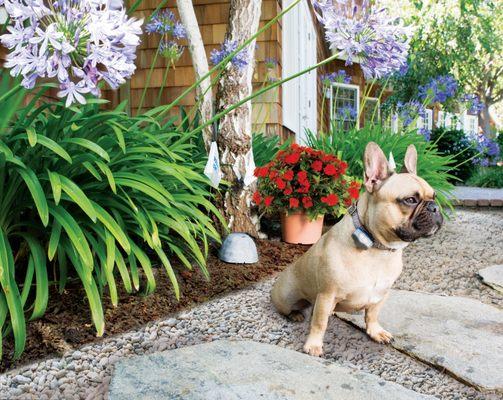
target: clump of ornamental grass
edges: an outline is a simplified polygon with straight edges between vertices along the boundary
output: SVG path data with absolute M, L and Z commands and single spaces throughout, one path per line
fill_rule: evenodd
M 2 44 L 10 50 L 4 67 L 11 69 L 11 76 L 23 76 L 21 84 L 30 90 L 38 80 L 45 78 L 55 78 L 59 84 L 58 96 L 66 99 L 66 107 L 75 102 L 85 104 L 85 94 L 90 93 L 95 96 L 100 96 L 100 83 L 105 80 L 114 90 L 131 77 L 135 70 L 136 49 L 140 42 L 142 20 L 128 17 L 121 1 L 113 3 L 105 0 L 59 0 L 54 2 L 41 0 L 2 0 L 10 19 L 10 23 L 5 34 L 0 37 Z

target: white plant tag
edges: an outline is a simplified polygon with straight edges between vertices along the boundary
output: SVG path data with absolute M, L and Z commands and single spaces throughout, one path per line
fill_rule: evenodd
M 256 167 L 255 165 L 253 153 L 253 149 L 251 147 L 249 151 L 246 155 L 245 158 L 245 175 L 243 181 L 245 187 L 248 186 L 256 180 L 256 176 L 255 178 L 254 173 Z
M 215 141 L 211 142 L 209 154 L 207 163 L 204 170 L 204 174 L 209 178 L 212 183 L 213 187 L 218 188 L 220 182 L 222 178 L 222 172 L 220 168 L 219 156 L 217 144 Z
M 396 165 L 392 152 L 391 153 L 390 151 L 389 156 L 388 164 L 391 171 L 395 171 L 396 169 Z

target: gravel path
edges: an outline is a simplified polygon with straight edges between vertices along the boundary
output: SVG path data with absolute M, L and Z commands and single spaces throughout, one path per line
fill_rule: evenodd
M 0 376 L 0 399 L 105 399 L 113 364 L 121 357 L 155 352 L 223 338 L 236 339 L 249 339 L 300 350 L 308 330 L 308 322 L 292 323 L 279 316 L 268 301 L 272 279 L 239 292 L 209 302 L 170 318 L 150 324 L 141 330 L 111 338 L 97 344 L 86 346 L 63 357 L 29 365 Z M 424 240 L 408 248 L 405 258 L 405 270 L 396 287 L 405 289 L 473 297 L 489 304 L 502 304 L 503 295 L 483 285 L 474 275 L 481 267 L 503 262 L 503 210 L 461 210 L 434 239 Z M 325 358 L 372 373 L 422 393 L 431 394 L 443 399 L 497 399 L 497 395 L 483 394 L 443 373 L 401 353 L 390 347 L 372 342 L 359 330 L 336 318 L 331 318 L 325 339 Z

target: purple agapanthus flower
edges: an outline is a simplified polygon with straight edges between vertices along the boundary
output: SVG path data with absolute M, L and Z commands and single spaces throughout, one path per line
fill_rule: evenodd
M 480 134 L 475 137 L 476 147 L 480 153 L 479 157 L 475 158 L 472 163 L 483 166 L 487 166 L 496 164 L 500 157 L 501 152 L 499 146 L 497 142 L 489 138 L 484 134 Z
M 418 117 L 424 117 L 426 114 L 426 110 L 422 103 L 416 100 L 411 100 L 405 103 L 401 102 L 397 102 L 397 110 L 404 127 L 408 127 L 412 122 L 416 121 Z
M 351 81 L 351 76 L 347 75 L 346 71 L 344 70 L 339 70 L 336 72 L 334 72 L 321 75 L 321 80 L 323 84 L 328 86 L 334 83 L 342 83 L 349 84 Z
M 425 101 L 429 104 L 438 102 L 439 103 L 443 103 L 449 99 L 455 96 L 457 91 L 458 87 L 457 81 L 450 75 L 443 75 L 432 79 L 426 84 L 419 87 L 418 92 L 420 98 Z
M 108 0 L 58 0 L 46 6 L 44 0 L 3 0 L 3 4 L 10 18 L 10 25 L 4 35 L 0 36 L 1 43 L 10 50 L 5 65 L 13 76 L 23 76 L 22 85 L 27 88 L 33 88 L 38 78 L 56 78 L 60 84 L 59 97 L 66 98 L 67 107 L 74 102 L 85 103 L 83 94 L 90 93 L 94 95 L 101 94 L 97 84 L 104 79 L 112 88 L 116 88 L 135 72 L 135 51 L 140 42 L 142 20 L 128 17 L 120 0 L 116 0 L 113 5 Z
M 418 131 L 418 134 L 420 134 L 424 137 L 426 141 L 430 141 L 431 139 L 431 130 L 425 127 L 421 127 Z
M 157 33 L 163 35 L 167 34 L 171 34 L 175 39 L 182 39 L 186 37 L 186 32 L 184 27 L 176 18 L 173 12 L 169 10 L 162 10 L 152 15 L 149 22 L 146 26 L 146 30 L 148 34 Z
M 357 116 L 357 112 L 355 108 L 351 106 L 347 105 L 342 107 L 337 110 L 338 119 L 345 121 L 353 121 L 355 120 Z
M 476 94 L 465 94 L 465 95 L 461 97 L 461 102 L 467 103 L 466 104 L 469 113 L 472 114 L 477 114 L 483 110 L 485 106 L 484 104 L 479 98 Z
M 330 45 L 330 49 L 346 60 L 346 65 L 350 65 L 354 62 L 359 62 L 366 78 L 371 79 L 380 78 L 391 74 L 406 65 L 411 35 L 411 30 L 403 26 L 399 19 L 390 17 L 386 9 L 370 7 L 368 0 L 363 0 L 362 5 L 358 5 L 354 0 L 312 0 L 318 20 L 325 26 L 326 38 Z
M 278 65 L 278 61 L 274 58 L 266 58 L 264 61 L 265 66 L 269 69 L 275 69 Z
M 238 48 L 238 42 L 227 39 L 221 45 L 220 49 L 212 49 L 210 56 L 210 60 L 215 66 L 221 62 Z M 230 61 L 233 66 L 241 70 L 245 68 L 248 65 L 249 61 L 248 51 L 246 49 L 242 49 L 232 57 Z

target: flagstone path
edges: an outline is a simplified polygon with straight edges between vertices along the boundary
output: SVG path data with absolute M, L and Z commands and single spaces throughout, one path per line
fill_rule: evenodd
M 153 400 L 178 399 L 191 400 L 255 400 L 259 399 L 272 400 L 288 399 L 293 400 L 422 400 L 435 399 L 431 396 L 425 396 L 394 383 L 390 383 L 371 374 L 361 372 L 294 351 L 271 345 L 248 341 L 232 341 L 222 340 L 144 356 L 129 358 L 118 363 L 115 368 L 109 393 L 109 400 L 127 400 L 138 398 Z
M 270 303 L 269 296 L 272 279 L 150 324 L 144 328 L 82 347 L 61 357 L 44 360 L 0 375 L 0 399 L 88 399 L 97 400 L 107 398 L 111 374 L 118 362 L 132 356 L 153 354 L 157 352 L 221 340 L 249 340 L 278 346 L 300 352 L 309 328 L 309 322 L 293 323 L 277 314 Z M 453 219 L 447 222 L 437 236 L 413 244 L 405 252 L 403 273 L 395 285 L 396 289 L 470 298 L 478 301 L 475 307 L 480 311 L 480 302 L 501 309 L 503 302 L 503 294 L 482 283 L 477 273 L 486 266 L 503 264 L 503 210 L 496 208 L 481 210 L 461 209 Z M 326 335 L 323 359 L 338 366 L 373 374 L 383 380 L 399 384 L 420 394 L 431 395 L 441 399 L 503 399 L 503 393 L 478 389 L 469 381 L 462 379 L 443 365 L 434 366 L 390 345 L 381 345 L 371 341 L 364 332 L 347 322 L 333 316 L 330 320 Z M 501 361 L 491 367 L 486 366 L 488 375 L 501 369 Z M 480 326 L 468 327 L 477 336 Z M 440 354 L 445 349 L 437 349 Z M 400 329 L 395 334 L 400 335 Z
M 503 264 L 498 265 L 494 265 L 490 266 L 478 271 L 478 274 L 481 278 L 484 283 L 494 289 L 499 291 L 503 293 Z
M 457 186 L 453 192 L 453 196 L 456 200 L 454 201 L 459 205 L 471 207 L 476 206 L 488 207 L 486 206 L 503 207 L 503 189 L 473 187 Z

